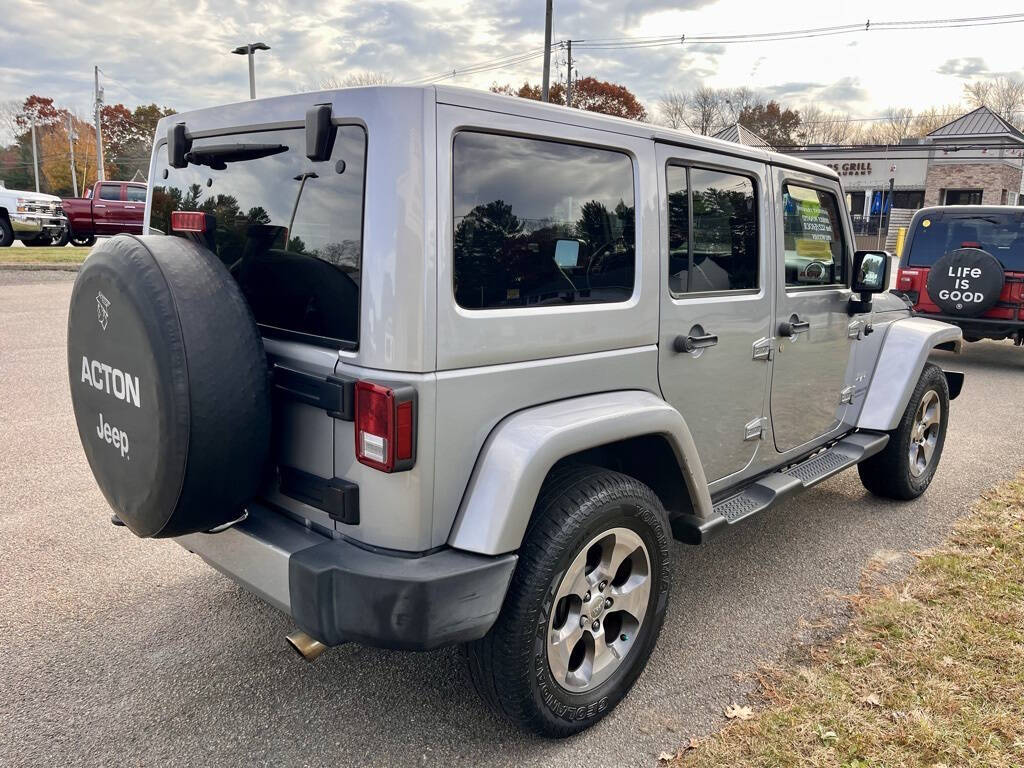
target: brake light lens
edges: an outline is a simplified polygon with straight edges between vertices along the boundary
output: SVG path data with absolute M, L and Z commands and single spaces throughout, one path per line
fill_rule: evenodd
M 415 455 L 415 391 L 410 387 L 391 388 L 367 381 L 358 381 L 355 386 L 355 446 L 356 458 L 360 463 L 385 472 L 400 471 L 413 467 Z
M 207 229 L 207 214 L 201 212 L 175 211 L 171 213 L 171 231 L 178 232 L 205 233 Z
M 961 243 L 961 248 L 974 248 L 979 249 L 982 247 L 980 242 L 974 241 L 965 241 Z

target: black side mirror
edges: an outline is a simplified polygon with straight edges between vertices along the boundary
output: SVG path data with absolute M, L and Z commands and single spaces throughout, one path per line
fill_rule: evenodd
M 330 104 L 318 104 L 307 110 L 305 119 L 306 157 L 315 162 L 321 162 L 330 159 L 332 153 L 336 130 L 331 122 L 332 112 Z
M 852 290 L 859 295 L 859 299 L 850 298 L 850 310 L 851 314 L 871 311 L 873 294 L 884 292 L 888 290 L 891 266 L 891 255 L 885 251 L 857 251 L 854 256 L 851 286 Z
M 171 167 L 176 168 L 183 168 L 187 167 L 188 163 L 184 156 L 191 150 L 192 144 L 192 140 L 186 131 L 186 126 L 184 122 L 173 124 L 168 130 L 167 145 L 168 162 Z

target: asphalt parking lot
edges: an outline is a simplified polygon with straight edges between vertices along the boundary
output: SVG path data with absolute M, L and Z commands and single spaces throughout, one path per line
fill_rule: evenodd
M 758 662 L 778 658 L 806 622 L 833 610 L 838 596 L 855 591 L 864 566 L 874 554 L 921 549 L 938 543 L 981 491 L 1011 476 L 1024 464 L 1024 349 L 993 343 L 970 344 L 961 358 L 937 352 L 938 363 L 968 372 L 962 397 L 954 402 L 943 462 L 930 492 L 911 504 L 883 502 L 866 495 L 854 470 L 834 478 L 788 505 L 739 525 L 702 549 L 677 545 L 673 602 L 655 655 L 630 697 L 593 731 L 561 743 L 528 737 L 489 716 L 468 686 L 455 649 L 415 655 L 347 646 L 332 650 L 312 666 L 298 658 L 283 641 L 292 623 L 169 541 L 142 541 L 109 523 L 109 511 L 85 463 L 71 415 L 64 352 L 67 306 L 73 273 L 0 272 L 0 612 L 0 766 L 401 765 L 545 766 L 653 766 L 658 752 L 722 726 L 721 708 L 749 690 Z

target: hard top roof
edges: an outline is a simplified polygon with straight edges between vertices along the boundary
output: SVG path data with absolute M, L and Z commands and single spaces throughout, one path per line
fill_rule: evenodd
M 169 126 L 184 121 L 190 132 L 209 133 L 232 128 L 301 121 L 308 107 L 328 101 L 343 102 L 347 96 L 353 97 L 357 111 L 363 107 L 386 113 L 391 105 L 397 110 L 429 97 L 438 103 L 517 115 L 637 137 L 774 164 L 837 180 L 838 174 L 826 166 L 789 155 L 651 124 L 510 96 L 455 86 L 428 85 L 424 86 L 371 86 L 304 93 L 239 102 L 176 114 L 162 118 L 158 124 L 156 142 L 164 141 Z M 361 119 L 367 115 L 355 114 Z

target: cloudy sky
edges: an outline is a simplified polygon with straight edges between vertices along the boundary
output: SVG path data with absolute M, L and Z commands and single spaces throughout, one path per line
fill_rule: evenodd
M 258 95 L 280 95 L 359 71 L 385 72 L 402 82 L 537 48 L 543 41 L 544 0 L 385 0 L 318 0 L 159 2 L 124 0 L 4 0 L 0 29 L 0 102 L 39 92 L 87 115 L 91 104 L 94 65 L 101 66 L 108 103 L 159 103 L 181 110 L 247 98 L 246 60 L 228 53 L 233 46 L 263 39 L 274 49 L 257 57 Z M 794 105 L 811 102 L 857 115 L 873 115 L 893 104 L 921 108 L 958 101 L 965 80 L 991 73 L 1021 73 L 1020 41 L 1024 24 L 925 31 L 880 31 L 785 42 L 695 46 L 691 44 L 639 50 L 578 51 L 578 73 L 624 83 L 651 106 L 666 89 L 687 89 L 701 83 L 718 87 L 751 86 Z M 839 24 L 1002 14 L 1021 11 L 1020 0 L 989 0 L 972 4 L 949 0 L 862 0 L 856 3 L 833 0 L 590 0 L 555 0 L 554 39 L 618 38 L 623 36 L 731 34 L 812 28 Z M 492 83 L 540 80 L 540 57 L 508 68 L 452 78 L 444 81 L 483 89 Z M 565 60 L 556 53 L 553 66 Z

